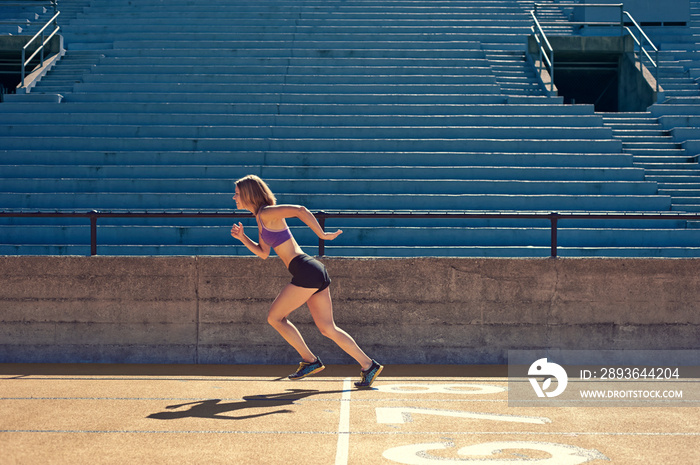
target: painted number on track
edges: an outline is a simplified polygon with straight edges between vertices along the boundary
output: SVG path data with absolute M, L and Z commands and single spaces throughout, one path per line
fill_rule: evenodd
M 467 384 L 462 383 L 458 384 L 396 384 L 379 386 L 377 390 L 381 392 L 415 394 L 451 394 L 474 395 L 481 395 L 501 393 L 506 391 L 506 387 L 482 384 Z
M 518 463 L 526 463 L 532 465 L 577 465 L 593 460 L 609 460 L 605 456 L 596 450 L 585 449 L 572 445 L 530 441 L 497 441 L 466 446 L 454 451 L 449 451 L 456 446 L 451 444 L 435 443 L 411 444 L 388 449 L 382 454 L 385 458 L 405 465 L 442 465 L 447 459 L 450 463 L 465 464 L 514 465 Z M 401 406 L 399 407 L 376 407 L 376 414 L 378 424 L 403 424 L 413 422 L 414 415 L 425 415 L 443 417 L 535 424 L 544 424 L 551 423 L 550 418 L 490 413 L 458 411 Z M 496 394 L 507 390 L 499 386 L 475 384 L 396 384 L 379 386 L 378 390 L 385 392 L 411 394 Z M 430 454 L 431 451 L 443 451 L 440 456 Z M 456 454 L 459 458 L 451 457 Z
M 417 414 L 470 419 L 510 422 L 538 424 L 544 424 L 552 422 L 548 418 L 542 417 L 533 417 L 513 415 L 484 413 L 433 409 L 408 407 L 376 407 L 377 422 L 381 424 L 400 424 L 412 422 L 412 415 Z
M 449 448 L 446 444 L 438 443 L 414 444 L 396 447 L 387 450 L 383 453 L 384 457 L 395 462 L 408 465 L 443 465 L 447 459 L 450 463 L 464 464 L 513 465 L 520 463 L 526 463 L 530 465 L 576 465 L 597 459 L 608 460 L 605 456 L 596 451 L 569 445 L 528 441 L 503 441 L 484 443 L 466 446 L 456 451 L 457 455 L 464 458 L 457 459 L 430 455 L 428 451 L 444 450 Z

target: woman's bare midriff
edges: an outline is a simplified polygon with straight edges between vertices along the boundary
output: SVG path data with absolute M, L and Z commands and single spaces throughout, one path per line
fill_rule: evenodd
M 293 237 L 286 241 L 275 248 L 274 251 L 283 262 L 288 269 L 290 263 L 295 257 L 304 253 Z

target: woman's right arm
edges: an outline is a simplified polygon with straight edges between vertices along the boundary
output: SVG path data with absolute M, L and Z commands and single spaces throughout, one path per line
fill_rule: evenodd
M 244 232 L 244 228 L 241 222 L 234 224 L 231 230 L 231 236 L 239 240 L 253 253 L 259 257 L 263 259 L 268 259 L 270 252 L 270 247 L 262 240 L 258 243 L 252 241 Z

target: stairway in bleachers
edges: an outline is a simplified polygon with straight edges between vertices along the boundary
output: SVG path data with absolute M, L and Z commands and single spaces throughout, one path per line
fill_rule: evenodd
M 55 14 L 53 6 L 49 0 L 43 1 L 37 0 L 35 1 L 27 1 L 5 2 L 0 3 L 0 35 L 27 35 L 30 37 L 37 33 L 51 17 Z
M 0 210 L 58 211 L 233 211 L 232 181 L 248 173 L 259 174 L 269 182 L 281 202 L 306 204 L 313 211 L 507 211 L 662 212 L 671 210 L 671 197 L 658 192 L 657 182 L 648 181 L 590 105 L 566 106 L 539 93 L 521 60 L 529 30 L 529 1 L 428 1 L 388 0 L 304 1 L 270 0 L 258 2 L 226 1 L 95 0 L 63 28 L 68 54 L 33 91 L 63 94 L 62 104 L 15 102 L 0 105 Z M 345 233 L 325 248 L 328 255 L 366 256 L 548 256 L 550 234 L 547 220 L 358 220 L 328 220 L 328 228 L 342 227 Z M 559 243 L 561 256 L 687 256 L 698 253 L 700 242 L 680 221 L 575 221 L 560 223 Z M 229 236 L 231 220 L 102 220 L 98 232 L 100 254 L 249 254 Z M 89 232 L 84 220 L 10 220 L 2 220 L 0 253 L 88 253 Z M 293 223 L 301 245 L 315 247 L 317 241 L 310 231 Z
M 645 169 L 645 179 L 657 182 L 659 186 L 659 193 L 671 195 L 671 210 L 685 212 L 700 212 L 700 173 L 697 157 L 689 157 L 681 144 L 674 140 L 670 130 L 664 128 L 657 118 L 649 112 L 638 113 L 613 113 L 603 114 L 605 124 L 613 129 L 614 136 L 623 142 L 623 152 L 631 154 L 634 158 L 635 165 Z M 676 124 L 672 120 L 680 117 L 662 117 L 663 123 L 673 128 Z M 687 120 L 687 116 L 681 118 Z

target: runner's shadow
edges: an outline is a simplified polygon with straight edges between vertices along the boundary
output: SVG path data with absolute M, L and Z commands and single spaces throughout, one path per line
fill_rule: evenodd
M 248 396 L 244 396 L 242 401 L 223 403 L 221 399 L 213 399 L 168 406 L 165 408 L 171 410 L 189 406 L 189 410 L 179 411 L 168 411 L 151 414 L 148 418 L 164 420 L 169 420 L 189 418 L 200 418 L 234 420 L 243 420 L 281 413 L 292 413 L 293 410 L 285 409 L 245 415 L 223 415 L 229 412 L 237 412 L 249 409 L 282 407 L 292 405 L 297 401 L 314 395 L 342 393 L 345 391 L 328 391 L 288 389 L 287 392 L 276 394 Z

